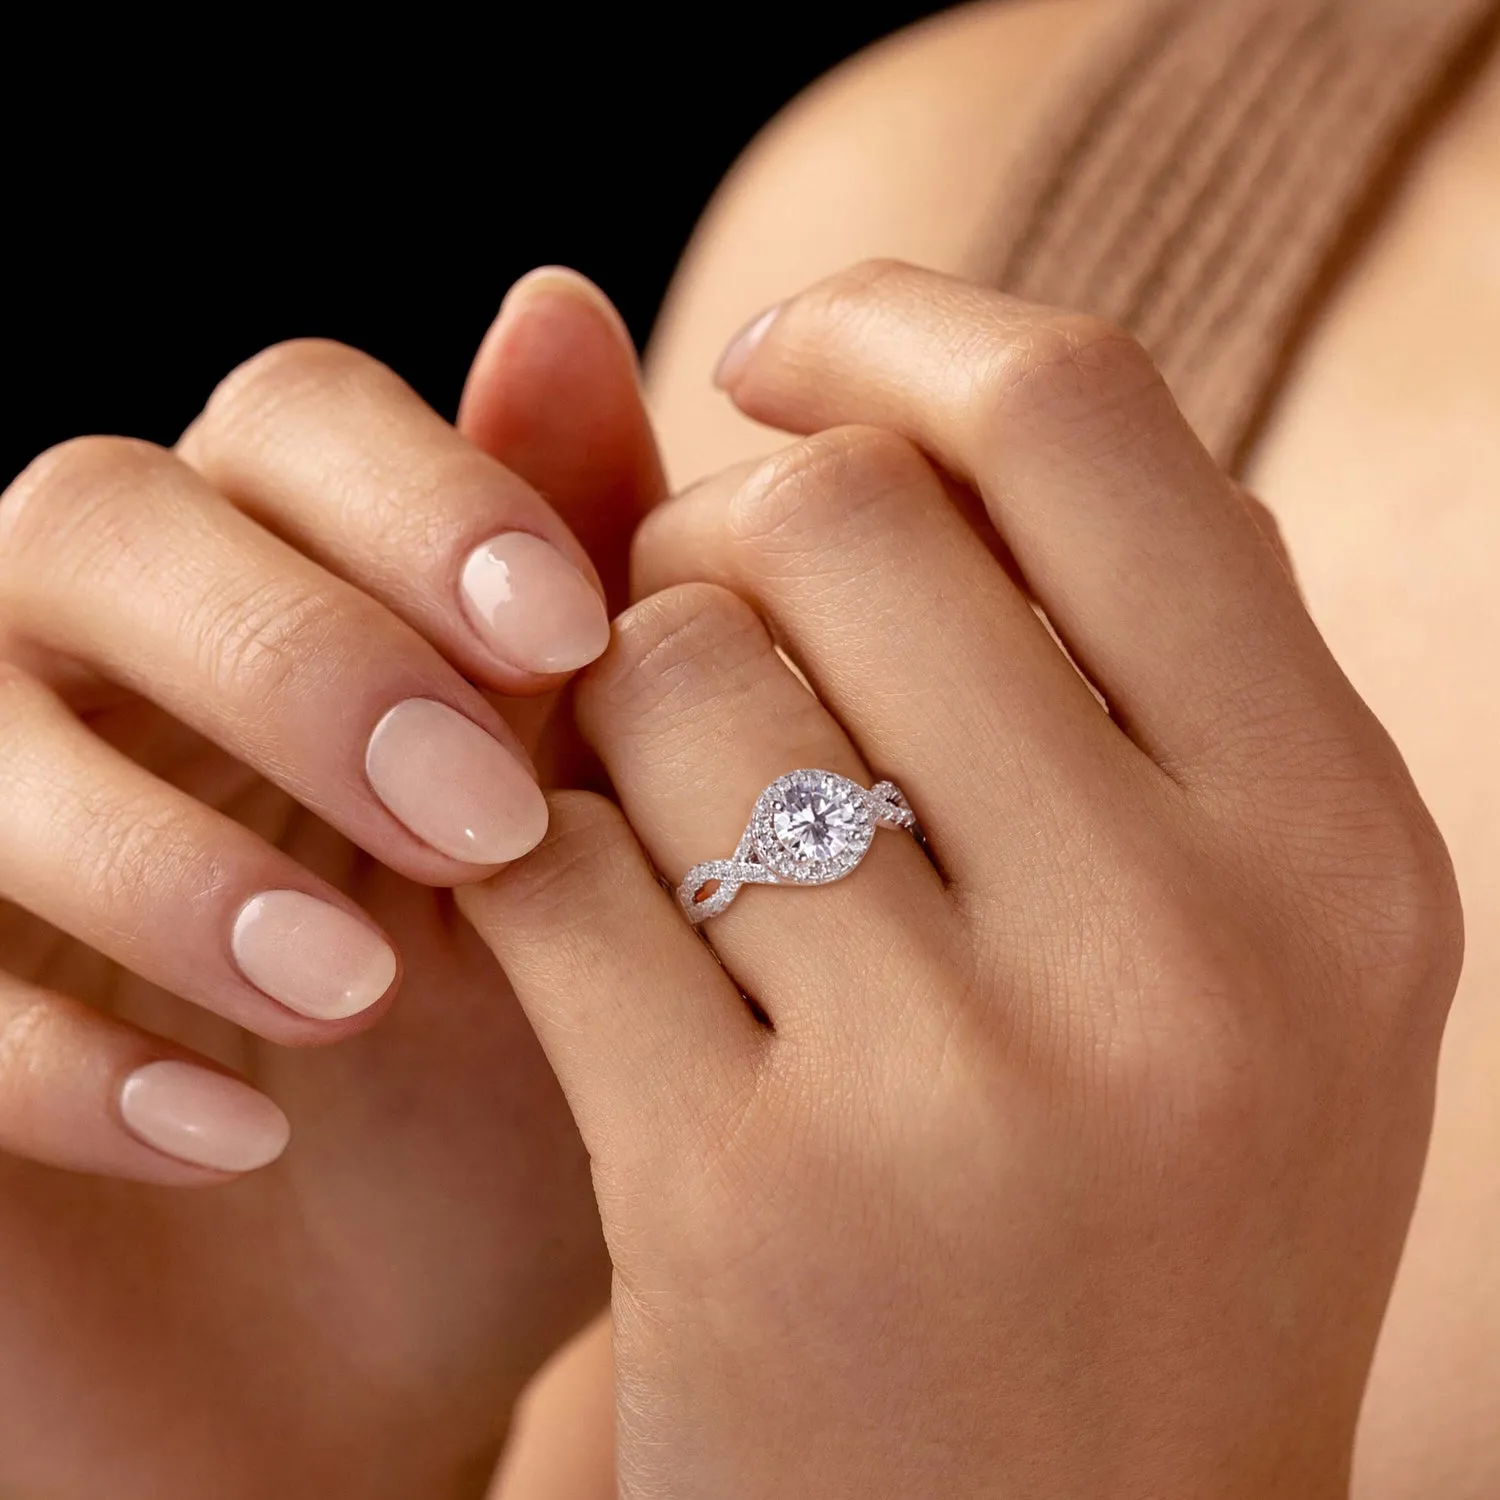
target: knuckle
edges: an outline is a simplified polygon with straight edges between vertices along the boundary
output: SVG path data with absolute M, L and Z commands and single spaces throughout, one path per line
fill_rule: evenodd
M 855 301 L 865 301 L 878 298 L 891 289 L 901 287 L 924 274 L 910 263 L 893 257 L 868 257 L 839 271 L 823 283 L 826 294 L 833 300 L 848 299 Z
M 728 542 L 754 559 L 770 558 L 786 552 L 803 553 L 868 523 L 870 513 L 909 500 L 913 493 L 936 484 L 931 470 L 916 448 L 904 438 L 877 428 L 849 427 L 827 431 L 794 444 L 762 465 L 732 497 L 726 513 Z
M 200 857 L 187 820 L 174 808 L 143 799 L 124 799 L 86 788 L 79 791 L 79 813 L 85 827 L 98 831 L 85 845 L 79 864 L 80 880 L 92 909 L 104 914 L 138 911 L 143 898 L 155 892 L 192 890 L 201 883 L 191 877 Z
M 1180 1165 L 1209 1165 L 1240 1156 L 1249 1141 L 1263 1140 L 1279 1126 L 1275 1118 L 1277 1107 L 1290 1116 L 1310 1091 L 1308 1062 L 1283 1049 L 1273 1063 L 1252 1041 L 1223 1027 L 1216 1035 L 1203 1030 L 1175 1041 L 1172 1050 L 1139 1046 L 1128 1067 L 1129 1109 L 1137 1121 L 1137 1139 L 1141 1130 L 1165 1144 L 1167 1152 Z
M 1171 408 L 1172 398 L 1150 355 L 1134 337 L 1112 324 L 1086 315 L 1060 314 L 1033 323 L 1025 335 L 1002 341 L 995 356 L 981 363 L 975 414 L 991 433 L 999 426 L 1033 431 L 1047 439 L 1104 448 L 1119 445 L 1139 428 L 1141 416 L 1161 407 Z
M 778 748 L 812 762 L 827 756 L 832 730 L 825 709 L 792 675 L 759 617 L 737 596 L 715 585 L 684 585 L 637 605 L 627 618 L 606 677 L 585 683 L 577 703 L 584 733 L 596 743 L 632 741 L 687 761 L 718 754 L 725 722 L 774 724 Z
M 1236 484 L 1234 488 L 1257 530 L 1276 556 L 1286 574 L 1301 595 L 1294 563 L 1278 518 L 1260 499 L 1243 486 Z
M 579 705 L 587 712 L 601 708 L 614 714 L 630 714 L 659 709 L 678 699 L 700 704 L 706 683 L 726 682 L 739 676 L 747 664 L 763 660 L 775 651 L 760 617 L 737 595 L 719 585 L 696 583 L 672 587 L 633 606 L 616 623 L 615 644 L 601 663 L 586 676 Z
M 176 461 L 160 447 L 140 440 L 108 436 L 89 436 L 71 439 L 45 451 L 32 461 L 0 497 L 0 556 L 13 563 L 40 546 L 55 550 L 81 528 L 117 530 L 117 518 L 133 516 L 139 507 L 127 502 L 149 491 L 150 483 Z
M 255 426 L 310 387 L 323 388 L 380 379 L 394 381 L 397 377 L 372 357 L 336 341 L 316 338 L 297 338 L 272 345 L 244 361 L 221 380 L 210 395 L 199 420 L 193 425 L 197 444 L 212 448 L 215 435 Z
M 214 594 L 205 601 L 201 623 L 193 633 L 204 676 L 213 690 L 231 702 L 273 705 L 297 678 L 310 680 L 314 674 L 332 684 L 344 674 L 350 663 L 349 641 L 376 642 L 383 635 L 374 605 L 366 609 L 331 582 L 322 588 L 293 579 L 273 578 L 252 587 Z
M 550 814 L 547 836 L 532 853 L 484 883 L 480 899 L 494 917 L 494 902 L 502 903 L 507 919 L 523 918 L 527 925 L 548 925 L 590 910 L 579 894 L 592 895 L 605 882 L 640 879 L 645 872 L 644 859 L 624 815 L 612 802 L 594 793 L 573 791 L 548 794 Z
M 1447 845 L 1396 750 L 1363 709 L 1363 729 L 1351 736 L 1349 720 L 1311 724 L 1305 715 L 1275 731 L 1275 748 L 1287 760 L 1281 783 L 1294 791 L 1271 798 L 1260 796 L 1247 808 L 1242 825 L 1256 866 L 1248 878 L 1264 878 L 1268 870 L 1278 881 L 1273 900 L 1283 929 L 1295 935 L 1299 951 L 1315 963 L 1337 993 L 1358 1010 L 1366 1027 L 1379 1017 L 1443 1015 L 1456 987 L 1464 949 L 1464 920 L 1458 885 Z M 1272 728 L 1256 725 L 1257 743 L 1271 744 Z
M 1338 867 L 1316 881 L 1323 902 L 1336 910 L 1336 926 L 1347 963 L 1352 963 L 1361 999 L 1378 1012 L 1445 1013 L 1458 980 L 1464 952 L 1464 923 L 1457 881 L 1446 845 L 1427 812 L 1418 804 L 1376 817 L 1363 836 L 1350 840 Z

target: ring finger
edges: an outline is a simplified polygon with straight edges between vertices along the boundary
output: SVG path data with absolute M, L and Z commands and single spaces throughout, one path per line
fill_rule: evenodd
M 687 585 L 637 604 L 618 621 L 612 648 L 580 685 L 579 722 L 610 773 L 628 818 L 657 866 L 675 886 L 698 863 L 732 856 L 761 792 L 786 772 L 817 768 L 871 787 L 871 773 L 836 722 L 788 668 L 759 618 L 735 595 L 710 585 Z M 956 930 L 940 878 L 909 834 L 878 832 L 859 868 L 843 882 L 809 890 L 748 886 L 703 929 L 732 975 L 779 1027 L 812 1011 L 823 1018 L 867 1007 L 874 992 L 907 997 L 925 965 Z M 882 964 L 880 987 L 869 984 L 871 965 Z
M 0 673 L 0 898 L 14 903 L 146 980 L 281 1044 L 324 1043 L 368 1023 L 394 986 L 398 965 L 395 950 L 358 907 L 260 837 L 151 774 L 96 737 L 45 687 L 14 669 Z
M 820 695 L 861 748 L 878 747 L 883 767 L 912 798 L 944 870 L 960 887 L 1001 894 L 992 830 L 1004 827 L 1009 847 L 1051 848 L 1061 839 L 1087 837 L 1087 788 L 1113 785 L 1121 769 L 1158 779 L 1156 768 L 1115 728 L 1005 570 L 955 506 L 935 471 L 908 442 L 878 430 L 849 427 L 799 442 L 740 483 L 708 483 L 655 510 L 641 529 L 636 548 L 637 586 L 648 590 L 703 577 L 742 593 L 765 614 Z M 1019 862 L 1010 861 L 1012 879 L 1031 878 Z
M 361 352 L 331 342 L 307 340 L 272 347 L 226 378 L 177 447 L 180 455 L 249 515 L 412 625 L 472 679 L 504 693 L 538 693 L 597 657 L 608 643 L 609 623 L 602 588 L 588 556 L 560 518 L 532 487 L 459 434 L 388 368 Z

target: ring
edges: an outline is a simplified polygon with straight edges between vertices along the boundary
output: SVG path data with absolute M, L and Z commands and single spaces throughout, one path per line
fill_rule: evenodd
M 757 799 L 746 831 L 730 860 L 710 860 L 693 866 L 678 888 L 677 898 L 690 923 L 697 925 L 723 912 L 745 884 L 823 885 L 843 879 L 857 867 L 870 847 L 876 828 L 885 827 L 917 831 L 916 818 L 900 789 L 886 780 L 868 790 L 843 776 L 822 770 L 801 769 L 779 777 Z M 705 887 L 716 884 L 715 890 L 699 899 Z

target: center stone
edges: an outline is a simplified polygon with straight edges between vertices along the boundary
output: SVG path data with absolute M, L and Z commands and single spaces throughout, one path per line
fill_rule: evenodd
M 776 839 L 799 861 L 823 861 L 836 857 L 856 839 L 862 828 L 861 808 L 850 789 L 835 777 L 807 774 L 790 779 L 780 790 L 779 806 L 771 818 Z

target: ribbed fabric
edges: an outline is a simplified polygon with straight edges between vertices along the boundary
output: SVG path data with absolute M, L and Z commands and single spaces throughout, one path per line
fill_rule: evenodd
M 1378 195 L 1441 101 L 1483 58 L 1500 15 L 1500 0 L 1122 0 L 1119 19 L 1040 134 L 999 217 L 986 263 L 996 267 L 996 285 L 1026 299 L 1087 311 L 1126 327 L 1150 349 L 1204 442 L 1232 469 L 1239 463 L 1344 250 L 1349 228 Z

